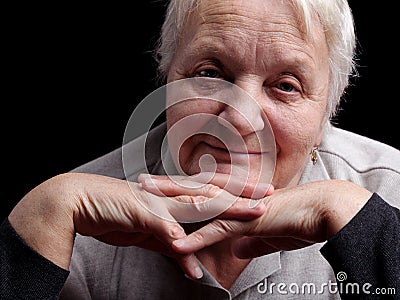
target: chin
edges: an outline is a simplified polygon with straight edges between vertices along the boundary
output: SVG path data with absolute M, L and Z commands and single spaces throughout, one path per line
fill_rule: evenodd
M 187 153 L 185 155 L 181 156 L 180 165 L 186 175 L 194 175 L 203 172 L 217 173 L 231 175 L 242 180 L 256 183 L 260 181 L 260 178 L 269 178 L 272 174 L 267 170 L 268 174 L 260 174 L 262 168 L 261 164 L 264 154 L 240 154 L 213 147 L 201 142 L 195 146 L 190 149 L 192 150 L 181 148 L 181 154 Z M 267 169 L 273 169 L 272 166 Z

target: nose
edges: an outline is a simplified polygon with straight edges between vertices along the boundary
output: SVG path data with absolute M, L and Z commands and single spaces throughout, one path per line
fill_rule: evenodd
M 223 109 L 218 116 L 218 120 L 219 124 L 228 128 L 233 131 L 239 132 L 240 136 L 246 136 L 253 133 L 263 130 L 265 126 L 262 110 L 255 100 L 247 94 L 243 92 L 238 95 L 236 93 L 235 97 L 225 104 Z

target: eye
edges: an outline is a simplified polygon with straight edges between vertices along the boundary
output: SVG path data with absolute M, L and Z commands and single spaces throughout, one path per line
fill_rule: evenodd
M 288 93 L 292 92 L 296 90 L 294 86 L 288 82 L 281 82 L 279 83 L 278 83 L 277 87 L 284 92 Z
M 216 78 L 220 77 L 220 74 L 218 70 L 214 69 L 207 69 L 197 72 L 196 76 L 199 77 Z
M 296 101 L 302 99 L 303 95 L 303 87 L 300 80 L 294 75 L 290 73 L 281 73 L 276 80 L 266 84 L 267 92 L 277 100 L 281 101 L 285 103 L 291 103 Z

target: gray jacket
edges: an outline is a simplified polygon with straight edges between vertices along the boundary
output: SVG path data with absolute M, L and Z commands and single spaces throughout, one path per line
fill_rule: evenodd
M 61 295 L 61 299 L 282 299 L 339 299 L 339 284 L 329 264 L 320 253 L 323 243 L 295 251 L 283 251 L 253 259 L 238 278 L 229 291 L 225 289 L 203 268 L 204 275 L 202 279 L 194 281 L 184 276 L 174 260 L 159 254 L 135 247 L 115 247 L 104 244 L 94 239 L 77 235 L 69 276 Z M 318 180 L 340 179 L 351 181 L 378 194 L 387 202 L 393 206 L 400 208 L 399 188 L 400 184 L 400 151 L 391 147 L 365 137 L 327 125 L 318 153 L 318 161 L 315 166 L 310 162 L 303 173 L 300 184 Z M 165 125 L 161 125 L 148 135 L 148 150 L 144 161 L 143 136 L 136 139 L 120 148 L 75 169 L 73 171 L 99 174 L 124 179 L 134 180 L 138 174 L 147 172 L 162 174 L 164 170 L 160 162 L 160 156 L 166 154 L 158 150 L 165 134 Z

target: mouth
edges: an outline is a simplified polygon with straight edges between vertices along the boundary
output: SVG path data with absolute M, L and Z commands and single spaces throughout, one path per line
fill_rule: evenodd
M 262 152 L 258 150 L 248 149 L 243 145 L 233 145 L 228 147 L 223 143 L 217 142 L 213 140 L 211 141 L 204 141 L 200 143 L 204 144 L 209 147 L 218 151 L 220 151 L 233 155 L 244 155 L 249 156 L 262 155 L 268 153 L 266 152 Z
M 217 159 L 220 159 L 224 161 L 229 160 L 235 161 L 239 162 L 243 160 L 247 161 L 253 158 L 259 158 L 268 152 L 252 151 L 247 151 L 244 149 L 229 149 L 224 145 L 206 142 L 201 142 L 201 146 L 205 147 L 206 152 L 210 154 Z

